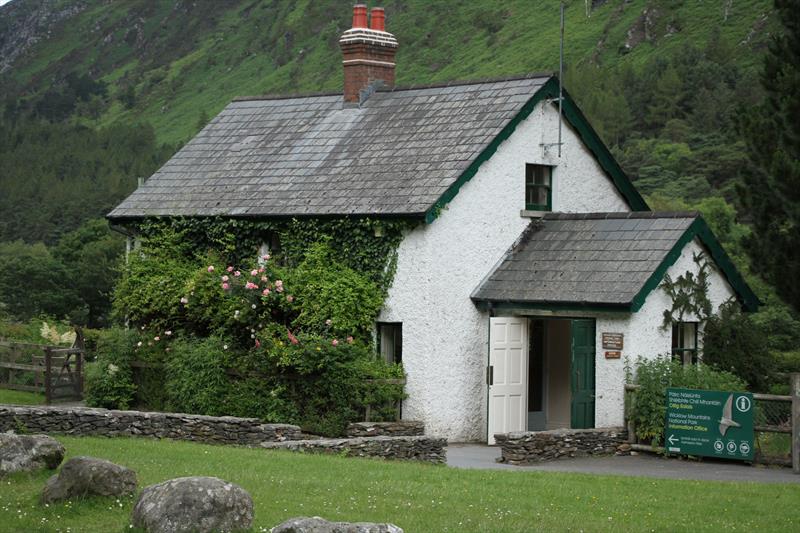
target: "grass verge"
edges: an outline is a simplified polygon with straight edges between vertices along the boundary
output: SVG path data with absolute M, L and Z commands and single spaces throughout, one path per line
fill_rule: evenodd
M 315 514 L 332 520 L 392 522 L 411 532 L 468 531 L 711 531 L 734 530 L 757 531 L 797 531 L 800 526 L 800 486 L 667 480 L 557 473 L 458 470 L 445 467 L 217 446 L 171 441 L 125 438 L 58 437 L 68 449 L 68 456 L 87 455 L 105 458 L 137 470 L 141 487 L 171 478 L 190 475 L 212 475 L 240 484 L 253 496 L 256 512 L 255 531 L 264 531 L 290 517 Z M 43 507 L 36 501 L 50 472 L 14 475 L 0 481 L 0 531 L 128 531 L 133 498 L 94 498 Z
M 30 392 L 20 391 L 0 388 L 0 404 L 34 405 L 42 405 L 45 403 L 45 399 L 44 395 Z

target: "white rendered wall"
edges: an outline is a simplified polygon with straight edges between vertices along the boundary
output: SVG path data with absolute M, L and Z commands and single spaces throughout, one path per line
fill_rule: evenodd
M 557 147 L 543 148 L 541 144 L 557 142 L 558 113 L 551 104 L 540 103 L 455 197 L 432 224 L 422 225 L 409 233 L 400 244 L 396 276 L 379 320 L 403 323 L 403 362 L 407 377 L 406 391 L 409 396 L 403 407 L 403 418 L 422 420 L 426 425 L 426 433 L 456 441 L 486 440 L 486 398 L 485 371 L 488 349 L 488 314 L 478 311 L 469 296 L 525 229 L 531 220 L 520 216 L 524 203 L 525 163 L 554 165 L 553 211 L 569 212 L 629 211 L 627 204 L 573 130 L 565 126 L 561 160 L 557 156 Z
M 609 315 L 597 317 L 596 326 L 597 343 L 596 356 L 596 427 L 623 426 L 623 395 L 625 358 L 632 366 L 638 356 L 649 359 L 653 359 L 671 352 L 671 328 L 662 328 L 664 311 L 671 309 L 672 303 L 668 295 L 659 287 L 650 292 L 639 312 L 618 316 Z M 726 301 L 736 295 L 720 272 L 712 267 L 709 278 L 709 298 L 715 311 Z M 692 256 L 705 249 L 695 240 L 685 246 L 680 257 L 673 266 L 668 269 L 668 275 L 674 279 L 690 271 L 696 274 L 699 269 Z M 620 359 L 605 359 L 601 336 L 603 332 L 624 333 L 624 350 Z M 698 317 L 685 317 L 685 321 L 696 321 Z M 707 252 L 705 258 L 714 264 Z

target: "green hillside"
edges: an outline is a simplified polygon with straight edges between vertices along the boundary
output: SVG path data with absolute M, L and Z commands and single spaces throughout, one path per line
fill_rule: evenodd
M 188 140 L 205 118 L 215 114 L 236 95 L 340 90 L 342 79 L 337 39 L 350 24 L 351 4 L 340 0 L 238 0 L 186 2 L 175 0 L 130 0 L 122 2 L 63 0 L 26 0 L 1 7 L 0 42 L 9 41 L 9 33 L 39 9 L 51 12 L 78 9 L 46 29 L 44 38 L 23 52 L 0 77 L 6 95 L 41 95 L 71 73 L 89 73 L 94 79 L 107 82 L 109 97 L 84 110 L 82 119 L 93 125 L 146 120 L 152 124 L 160 141 L 171 143 Z M 558 3 L 552 0 L 389 0 L 384 3 L 389 29 L 401 42 L 398 57 L 398 84 L 410 84 L 513 75 L 558 69 Z M 566 59 L 572 70 L 612 72 L 626 66 L 639 69 L 655 58 L 669 58 L 688 44 L 704 49 L 716 30 L 732 48 L 736 67 L 748 70 L 759 64 L 772 19 L 770 0 L 677 1 L 673 0 L 596 0 L 587 2 L 568 1 Z M 579 98 L 590 92 L 590 88 L 578 86 L 571 89 Z

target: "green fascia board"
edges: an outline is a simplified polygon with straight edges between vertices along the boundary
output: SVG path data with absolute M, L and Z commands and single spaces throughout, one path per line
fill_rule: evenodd
M 482 311 L 516 309 L 565 313 L 575 312 L 586 313 L 630 313 L 630 306 L 626 304 L 597 303 L 589 302 L 541 302 L 519 301 L 500 301 L 474 300 L 477 307 Z
M 760 303 L 759 299 L 742 277 L 717 239 L 702 217 L 698 216 L 687 229 L 671 249 L 631 302 L 631 311 L 638 311 L 643 305 L 648 295 L 660 285 L 668 269 L 673 266 L 681 254 L 685 246 L 695 238 L 698 238 L 710 254 L 714 262 L 736 294 L 745 311 L 756 312 Z
M 578 133 L 584 143 L 594 155 L 598 162 L 627 202 L 633 211 L 650 211 L 649 207 L 613 157 L 608 149 L 568 93 L 564 90 L 563 110 L 564 118 Z M 444 192 L 432 207 L 425 214 L 426 223 L 432 223 L 442 210 L 457 194 L 462 186 L 474 177 L 481 165 L 492 157 L 502 143 L 511 136 L 519 124 L 530 115 L 538 103 L 546 99 L 558 99 L 559 91 L 558 77 L 552 76 L 522 107 L 519 111 L 448 189 Z

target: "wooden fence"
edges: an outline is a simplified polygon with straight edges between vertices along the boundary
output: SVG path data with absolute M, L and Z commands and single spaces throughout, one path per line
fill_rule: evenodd
M 756 411 L 754 423 L 755 439 L 757 446 L 756 462 L 791 465 L 795 473 L 800 474 L 800 374 L 790 374 L 790 395 L 753 394 Z M 628 434 L 629 443 L 634 450 L 664 452 L 664 448 L 641 443 L 637 439 L 635 421 L 630 415 L 630 405 L 639 386 L 634 384 L 625 384 L 625 418 Z M 780 449 L 780 453 L 775 452 L 776 445 Z
M 34 392 L 44 394 L 46 403 L 50 404 L 56 401 L 79 401 L 83 399 L 84 363 L 85 350 L 82 345 L 82 338 L 79 334 L 76 343 L 71 348 L 0 340 L 0 388 Z

